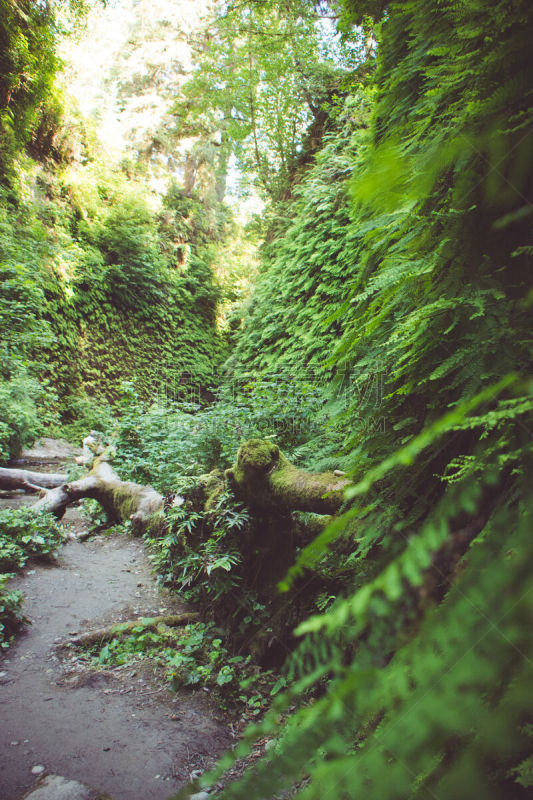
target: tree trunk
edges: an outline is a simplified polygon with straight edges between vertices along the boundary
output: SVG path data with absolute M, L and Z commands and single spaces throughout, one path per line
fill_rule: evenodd
M 93 498 L 101 504 L 110 522 L 121 522 L 131 520 L 134 533 L 141 534 L 163 509 L 164 498 L 152 487 L 121 481 L 112 468 L 103 458 L 99 457 L 95 461 L 89 474 L 73 482 L 64 484 L 48 491 L 44 495 L 33 507 L 36 511 L 47 511 L 61 518 L 69 504 L 85 497 Z
M 201 505 L 208 509 L 224 487 L 224 477 L 238 496 L 252 511 L 262 515 L 286 516 L 293 511 L 304 511 L 324 515 L 332 515 L 339 511 L 344 500 L 344 490 L 351 482 L 339 472 L 312 473 L 299 469 L 289 462 L 276 445 L 267 440 L 251 439 L 240 447 L 235 465 L 224 473 L 216 471 L 206 476 L 201 488 Z M 163 512 L 164 498 L 154 488 L 120 480 L 106 459 L 106 452 L 97 456 L 90 472 L 78 480 L 66 484 L 63 475 L 47 475 L 19 470 L 0 470 L 0 488 L 21 488 L 27 491 L 41 491 L 43 495 L 32 507 L 37 511 L 48 511 L 61 518 L 69 504 L 86 497 L 94 498 L 102 505 L 110 522 L 132 521 L 134 532 L 140 534 Z M 173 505 L 181 505 L 184 499 L 178 496 Z M 91 450 L 95 452 L 94 443 L 87 438 Z
M 39 492 L 42 488 L 51 489 L 57 487 L 65 483 L 67 479 L 66 474 L 56 473 L 41 473 L 22 469 L 0 468 L 0 489 L 5 490 L 14 490 L 21 489 L 28 492 Z
M 253 511 L 286 514 L 297 510 L 331 515 L 339 512 L 344 500 L 344 489 L 350 484 L 350 480 L 335 472 L 312 473 L 296 468 L 281 452 L 278 446 L 267 440 L 252 439 L 242 445 L 239 450 L 236 463 L 231 469 L 227 470 L 225 474 L 236 495 Z

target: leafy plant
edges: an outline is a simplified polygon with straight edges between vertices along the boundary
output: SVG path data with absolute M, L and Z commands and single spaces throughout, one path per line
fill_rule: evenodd
M 18 509 L 0 508 L 0 569 L 22 568 L 31 557 L 49 556 L 65 540 L 66 536 L 64 529 L 51 514 L 43 513 L 36 513 L 30 508 L 23 507 Z
M 528 691 L 531 674 L 526 622 L 531 604 L 529 559 L 532 504 L 520 501 L 496 509 L 470 536 L 474 541 L 450 591 L 445 555 L 457 564 L 452 548 L 459 545 L 464 531 L 450 531 L 446 522 L 464 511 L 479 513 L 482 491 L 472 480 L 445 499 L 423 531 L 410 536 L 401 554 L 377 572 L 373 581 L 363 578 L 357 591 L 299 627 L 302 643 L 287 665 L 288 689 L 276 697 L 272 709 L 258 727 L 250 728 L 234 757 L 244 757 L 256 740 L 277 734 L 276 758 L 254 764 L 254 770 L 224 790 L 223 797 L 241 798 L 257 792 L 267 796 L 299 787 L 298 795 L 318 798 L 333 785 L 343 797 L 357 797 L 365 786 L 381 797 L 421 797 L 429 790 L 446 798 L 455 796 L 461 785 L 467 797 L 474 789 L 491 798 L 526 797 L 513 781 L 528 787 L 527 764 L 531 749 L 526 723 L 532 712 Z M 205 777 L 206 786 L 220 777 L 220 772 Z M 293 706 L 280 730 L 278 719 Z M 224 758 L 219 769 L 226 770 L 232 759 Z M 506 734 L 507 747 L 502 747 L 501 732 Z
M 26 369 L 21 365 L 14 375 L 7 380 L 3 380 L 0 373 L 0 463 L 18 457 L 24 447 L 32 444 L 43 429 L 42 421 L 39 417 L 37 402 L 42 394 L 42 389 L 36 380 L 30 377 Z
M 114 419 L 112 407 L 105 400 L 81 394 L 64 397 L 61 405 L 62 415 L 61 434 L 68 440 L 78 445 L 82 442 L 83 438 L 93 431 L 105 432 L 113 425 Z
M 223 492 L 217 499 L 216 504 L 207 511 L 193 511 L 190 507 L 182 506 L 170 509 L 166 515 L 166 527 L 162 535 L 154 539 L 148 533 L 147 540 L 152 552 L 150 557 L 163 582 L 174 586 L 180 590 L 187 599 L 201 600 L 203 604 L 214 602 L 238 587 L 240 581 L 238 567 L 242 559 L 238 540 L 249 521 L 248 512 L 236 502 L 229 492 Z
M 147 630 L 147 621 L 140 617 L 139 624 L 126 636 L 117 636 L 96 651 L 92 661 L 96 665 L 114 665 L 131 664 L 141 661 L 162 669 L 173 690 L 198 687 L 212 690 L 220 705 L 225 708 L 243 703 L 250 708 L 253 716 L 265 708 L 272 681 L 270 674 L 258 675 L 248 656 L 232 655 L 224 645 L 218 629 L 211 623 L 197 622 L 178 629 L 160 625 L 156 631 Z
M 21 609 L 23 600 L 22 592 L 15 590 L 9 590 L 6 586 L 7 581 L 14 576 L 13 573 L 0 574 L 0 647 L 7 648 L 13 635 L 16 630 L 25 620 Z

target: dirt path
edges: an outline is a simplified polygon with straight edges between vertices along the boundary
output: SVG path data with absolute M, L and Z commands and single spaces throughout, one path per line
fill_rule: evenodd
M 204 770 L 231 742 L 227 724 L 212 710 L 204 693 L 175 695 L 152 676 L 128 666 L 89 674 L 76 659 L 62 662 L 56 650 L 57 641 L 68 639 L 71 632 L 87 630 L 112 621 L 182 609 L 177 602 L 157 590 L 141 541 L 122 537 L 99 537 L 83 544 L 72 540 L 62 549 L 57 566 L 34 566 L 12 584 L 25 592 L 25 613 L 33 622 L 0 660 L 0 800 L 18 800 L 36 779 L 30 770 L 40 764 L 48 771 L 95 786 L 117 800 L 164 800 L 189 781 L 192 770 Z M 87 525 L 77 510 L 69 510 L 66 521 L 76 533 Z

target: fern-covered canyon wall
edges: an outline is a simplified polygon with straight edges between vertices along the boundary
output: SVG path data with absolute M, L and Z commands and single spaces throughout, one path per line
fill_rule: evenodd
M 447 487 L 462 479 L 484 480 L 494 469 L 504 483 L 520 470 L 529 431 L 523 420 L 530 413 L 528 371 L 531 350 L 530 311 L 531 163 L 531 89 L 526 78 L 531 21 L 525 4 L 517 3 L 508 15 L 504 5 L 480 4 L 391 4 L 382 19 L 379 6 L 345 3 L 345 12 L 352 21 L 363 22 L 365 13 L 374 13 L 379 24 L 378 70 L 353 87 L 336 106 L 320 152 L 272 221 L 262 252 L 262 267 L 237 346 L 230 360 L 238 375 L 255 371 L 296 375 L 305 369 L 329 385 L 332 412 L 343 432 L 344 467 L 364 482 L 368 471 L 426 430 L 436 430 L 448 412 L 447 435 L 406 458 L 405 467 L 380 485 L 380 497 L 371 528 L 380 540 L 398 524 L 408 527 L 424 518 Z M 469 407 L 479 410 L 468 422 Z M 507 375 L 510 386 L 498 389 Z
M 215 384 L 216 368 L 224 354 L 225 343 L 217 328 L 217 304 L 221 296 L 214 269 L 215 253 L 233 228 L 231 213 L 211 190 L 214 179 L 208 162 L 184 189 L 186 150 L 170 159 L 175 141 L 162 143 L 165 112 L 192 62 L 189 40 L 194 23 L 175 20 L 169 31 L 163 20 L 147 35 L 144 8 L 105 9 L 84 10 L 64 3 L 57 10 L 6 3 L 2 5 L 2 161 L 0 258 L 2 274 L 2 458 L 13 455 L 52 419 L 69 423 L 86 416 L 85 429 L 110 418 L 106 403 L 117 401 L 124 381 L 132 382 L 142 397 L 166 396 L 197 399 Z M 107 57 L 96 70 L 87 62 L 59 61 L 59 44 L 66 41 L 75 51 L 80 35 L 87 51 L 97 52 L 106 26 L 128 39 L 132 54 L 124 67 L 123 54 L 108 43 Z M 137 79 L 159 45 L 163 54 L 168 51 L 166 91 L 155 110 L 153 86 Z M 90 90 L 109 104 L 104 118 L 82 116 L 73 95 L 90 100 Z M 110 132 L 109 117 L 123 113 L 127 113 Z
M 293 684 L 284 699 L 288 705 L 314 684 L 317 692 L 309 706 L 303 703 L 278 730 L 274 716 L 285 708 L 282 701 L 248 741 L 276 731 L 276 755 L 226 791 L 225 797 L 269 796 L 292 785 L 301 797 L 358 797 L 369 792 L 376 798 L 460 797 L 523 798 L 531 791 L 530 745 L 524 724 L 532 712 L 525 691 L 531 664 L 521 625 L 530 603 L 527 573 L 531 511 L 527 488 L 531 479 L 531 231 L 533 105 L 528 69 L 533 20 L 528 3 L 457 2 L 342 3 L 343 23 L 358 22 L 378 38 L 377 68 L 349 87 L 335 105 L 319 153 L 273 217 L 264 242 L 260 274 L 231 362 L 236 374 L 299 376 L 304 369 L 328 386 L 330 414 L 337 424 L 332 453 L 355 482 L 346 492 L 346 513 L 301 550 L 284 589 L 322 569 L 335 576 L 341 594 L 296 629 L 302 641 L 288 671 Z M 328 442 L 306 454 L 308 464 L 327 464 Z M 514 738 L 508 751 L 500 751 L 502 736 Z

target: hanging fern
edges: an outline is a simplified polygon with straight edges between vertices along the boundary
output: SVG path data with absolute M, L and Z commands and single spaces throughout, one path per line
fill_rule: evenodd
M 302 550 L 284 585 L 318 568 L 337 570 L 339 595 L 297 628 L 301 641 L 286 665 L 289 686 L 260 725 L 250 729 L 236 752 L 239 757 L 260 737 L 275 736 L 276 748 L 222 792 L 226 798 L 272 798 L 285 791 L 303 798 L 412 798 L 522 800 L 532 796 L 532 646 L 528 631 L 533 606 L 530 484 L 533 479 L 531 433 L 533 429 L 531 291 L 533 168 L 533 90 L 528 75 L 533 20 L 527 0 L 414 0 L 384 4 L 343 0 L 344 19 L 382 19 L 376 86 L 354 89 L 345 102 L 346 113 L 356 97 L 372 105 L 371 125 L 339 119 L 265 247 L 262 273 L 233 363 L 235 370 L 311 366 L 329 379 L 330 410 L 343 434 L 342 457 L 353 478 L 344 514 Z M 378 372 L 382 389 L 375 397 L 367 390 Z

